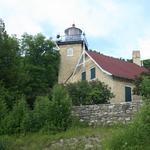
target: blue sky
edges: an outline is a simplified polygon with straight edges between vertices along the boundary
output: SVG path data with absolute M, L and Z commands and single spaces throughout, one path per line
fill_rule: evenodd
M 140 50 L 142 59 L 150 59 L 150 16 L 149 18 L 150 10 L 150 1 L 146 0 L 41 0 L 0 0 L 0 16 L 4 21 L 6 25 L 6 29 L 9 34 L 15 34 L 19 37 L 25 32 L 33 35 L 40 32 L 46 36 L 55 38 L 58 33 L 62 35 L 64 34 L 64 29 L 65 29 L 75 23 L 77 27 L 81 28 L 86 34 L 90 49 L 94 49 L 101 52 L 101 53 L 120 58 L 121 57 L 130 59 L 132 54 L 132 50 Z

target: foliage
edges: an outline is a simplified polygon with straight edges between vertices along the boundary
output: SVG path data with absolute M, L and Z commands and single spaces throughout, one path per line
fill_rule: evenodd
M 0 19 L 0 95 L 7 105 L 8 109 L 12 109 L 13 104 L 15 100 L 16 99 L 17 99 L 20 94 L 19 92 L 20 80 L 20 57 L 19 40 L 14 36 L 9 36 L 6 31 L 4 22 Z
M 0 150 L 9 150 L 10 148 L 10 143 L 7 139 L 1 138 L 0 139 Z
M 7 107 L 4 101 L 2 101 L 4 100 L 0 98 L 0 124 L 1 122 L 7 114 L 8 112 Z
M 142 74 L 140 77 L 136 78 L 135 83 L 135 87 L 133 92 L 135 93 L 133 94 L 142 95 L 144 97 L 149 98 L 150 96 L 150 75 L 148 74 Z
M 150 75 L 149 77 L 147 76 L 143 78 L 141 85 L 141 92 L 142 96 L 144 96 L 146 98 L 150 98 Z
M 28 111 L 28 107 L 25 100 L 24 99 L 23 97 L 21 100 L 17 101 L 15 105 L 14 106 L 12 111 L 9 111 L 8 115 L 6 116 L 5 117 L 2 121 L 1 124 L 1 134 L 7 134 L 20 133 L 22 132 L 21 125 L 25 115 L 29 110 Z
M 3 82 L 6 88 L 16 88 L 16 84 L 18 83 L 19 73 L 19 44 L 18 39 L 14 36 L 9 36 L 5 30 L 5 25 L 3 21 L 1 19 L 0 21 L 0 73 L 0 81 L 4 81 Z
M 80 81 L 82 82 L 71 83 L 67 84 L 66 87 L 70 96 L 71 96 L 73 105 L 87 104 L 87 98 L 88 94 L 90 91 L 90 87 L 88 82 L 86 81 Z
M 108 143 L 106 149 L 117 150 L 121 150 L 119 149 L 126 150 L 137 150 L 146 149 L 148 150 L 150 147 L 149 138 L 150 140 L 150 108 L 150 103 L 148 102 L 142 107 L 142 108 L 139 114 L 138 113 L 135 119 L 130 125 L 125 128 L 121 130 L 118 130 L 118 132 L 114 133 L 114 135 Z M 150 100 L 146 100 L 148 101 Z
M 145 59 L 147 60 L 143 60 L 143 66 L 149 69 L 150 69 L 150 59 Z
M 71 83 L 66 86 L 67 89 L 72 99 L 73 105 L 77 105 L 84 104 L 82 105 L 89 104 L 95 104 L 108 103 L 111 97 L 112 98 L 114 96 L 111 92 L 109 87 L 102 82 L 101 82 L 97 80 L 95 81 L 88 82 L 86 81 L 80 81 L 75 83 Z
M 12 110 L 12 108 L 14 104 L 17 100 L 21 98 L 22 95 L 21 94 L 18 90 L 13 90 L 9 88 L 4 87 L 4 83 L 0 82 L 0 100 L 1 98 L 4 103 L 5 103 L 8 110 Z
M 71 124 L 71 100 L 66 90 L 63 86 L 59 85 L 55 85 L 53 89 L 52 93 L 52 97 L 51 101 L 48 97 L 44 96 L 37 97 L 34 105 L 33 110 L 29 109 L 29 108 L 24 98 L 21 99 L 17 101 L 13 107 L 13 109 L 8 111 L 6 106 L 2 99 L 0 97 L 0 134 L 14 134 L 32 132 L 36 132 L 41 130 L 45 132 L 53 132 L 53 131 L 57 132 L 62 130 L 66 130 Z
M 105 84 L 103 82 L 97 81 L 94 81 L 90 82 L 91 93 L 90 91 L 89 95 L 89 99 L 92 100 L 92 104 L 95 104 L 108 103 L 111 97 L 112 99 L 114 95 L 111 93 L 111 89 Z
M 71 99 L 68 94 L 67 90 L 61 85 L 55 85 L 52 91 L 51 108 L 51 124 L 53 128 L 54 126 L 54 130 L 60 131 L 61 130 L 65 130 L 70 126 L 71 120 L 71 109 L 72 103 Z
M 37 96 L 41 96 L 46 95 L 51 92 L 50 91 L 50 90 L 57 81 L 58 74 L 59 60 L 59 52 L 53 49 L 54 45 L 54 44 L 51 40 L 47 39 L 42 34 L 38 34 L 34 36 L 26 34 L 23 34 L 21 42 L 21 46 L 22 52 L 24 56 L 22 60 L 22 67 L 26 78 L 25 79 L 22 86 L 23 92 L 26 96 L 30 104 L 33 105 L 33 103 Z
M 50 125 L 51 119 L 51 108 L 50 99 L 49 101 L 48 97 L 37 97 L 36 101 L 35 102 L 34 110 L 33 111 L 32 122 L 33 122 L 32 126 L 32 130 L 34 131 L 38 131 L 45 126 L 46 123 L 49 123 Z
M 48 97 L 41 96 L 36 98 L 34 109 L 24 117 L 23 124 L 22 126 L 25 132 L 36 132 L 41 130 L 43 132 L 57 132 L 61 130 L 65 130 L 70 126 L 71 118 L 71 100 L 68 95 L 67 91 L 60 85 L 55 85 L 52 91 L 52 97 L 51 101 Z

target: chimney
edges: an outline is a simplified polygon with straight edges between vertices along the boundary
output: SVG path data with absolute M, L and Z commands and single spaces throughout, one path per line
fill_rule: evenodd
M 140 56 L 140 51 L 138 50 L 132 52 L 132 57 L 133 63 L 138 64 L 136 65 L 142 66 L 141 60 L 139 59 L 141 59 Z

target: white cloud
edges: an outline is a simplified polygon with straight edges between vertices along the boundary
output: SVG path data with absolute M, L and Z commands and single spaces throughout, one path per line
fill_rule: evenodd
M 11 34 L 16 34 L 20 36 L 25 32 L 31 34 L 35 34 L 39 32 L 45 33 L 45 29 L 49 36 L 55 35 L 60 32 L 62 35 L 65 28 L 71 26 L 72 23 L 75 23 L 77 27 L 81 28 L 85 31 L 88 37 L 96 39 L 101 38 L 109 39 L 111 41 L 115 42 L 116 48 L 112 47 L 111 53 L 118 55 L 118 57 L 129 57 L 132 52 L 132 49 L 141 49 L 141 54 L 144 59 L 150 57 L 149 52 L 149 41 L 150 34 L 145 38 L 141 37 L 145 24 L 141 10 L 145 9 L 137 3 L 119 1 L 115 0 L 41 0 L 0 0 L 0 13 L 2 18 L 6 24 L 6 30 Z M 49 31 L 43 27 L 43 23 L 49 25 L 53 29 L 49 29 Z M 100 44 L 98 49 L 102 49 Z M 51 30 L 54 33 L 50 33 Z M 107 44 L 106 47 L 107 50 Z
M 16 32 L 18 35 L 20 31 L 20 33 L 27 32 L 31 33 L 31 30 L 38 32 L 42 30 L 39 27 L 40 22 L 45 21 L 52 24 L 55 28 L 54 27 L 54 32 L 59 32 L 63 30 L 74 22 L 80 27 L 84 29 L 89 36 L 105 36 L 109 34 L 112 30 L 118 26 L 118 21 L 116 21 L 120 10 L 119 9 L 119 5 L 110 0 L 104 0 L 100 2 L 97 0 L 91 2 L 87 2 L 86 0 L 81 1 L 81 0 L 42 0 L 44 1 L 38 0 L 4 0 L 6 1 L 0 2 L 0 4 L 4 8 L 0 11 L 4 11 L 9 9 L 10 11 L 9 13 L 7 12 L 7 16 L 4 17 L 5 21 L 9 27 L 8 26 L 8 31 L 11 33 Z M 18 29 L 18 24 L 21 24 L 20 28 Z M 25 24 L 22 28 L 22 26 L 25 22 Z M 32 26 L 29 28 L 30 24 Z M 5 14 L 6 12 L 4 12 L 4 16 Z M 13 22 L 12 24 L 12 20 L 13 18 Z M 111 25 L 110 27 L 110 23 L 111 21 Z M 25 25 L 28 27 L 24 27 Z

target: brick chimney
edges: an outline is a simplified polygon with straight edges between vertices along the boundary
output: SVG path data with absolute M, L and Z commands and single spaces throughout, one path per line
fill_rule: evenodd
M 140 56 L 140 51 L 138 50 L 132 52 L 132 57 L 133 63 L 138 64 L 136 65 L 142 66 L 142 64 Z

